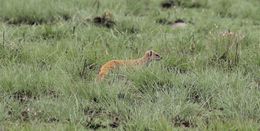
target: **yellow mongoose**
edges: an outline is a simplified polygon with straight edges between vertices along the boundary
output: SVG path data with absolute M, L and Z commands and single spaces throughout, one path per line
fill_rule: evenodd
M 220 34 L 221 36 L 226 37 L 231 37 L 236 35 L 236 33 L 234 32 L 229 31 L 231 30 L 226 30 L 228 31 L 220 32 Z
M 146 51 L 143 57 L 138 59 L 130 60 L 113 60 L 109 61 L 103 65 L 101 67 L 99 72 L 98 77 L 97 79 L 99 80 L 103 80 L 104 78 L 109 72 L 110 71 L 120 66 L 129 66 L 140 65 L 144 65 L 149 63 L 154 60 L 158 60 L 157 61 L 162 59 L 162 57 L 156 52 L 152 50 L 148 50 L 150 51 Z

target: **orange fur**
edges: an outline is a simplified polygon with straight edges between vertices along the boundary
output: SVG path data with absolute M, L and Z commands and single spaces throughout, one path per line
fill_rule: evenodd
M 154 60 L 160 60 L 161 58 L 161 56 L 159 54 L 152 50 L 148 50 L 150 51 L 146 51 L 144 56 L 142 58 L 131 60 L 113 60 L 109 61 L 103 65 L 101 67 L 99 72 L 98 77 L 97 79 L 99 80 L 103 80 L 105 77 L 109 72 L 110 71 L 121 66 L 128 66 L 143 65 L 147 64 Z

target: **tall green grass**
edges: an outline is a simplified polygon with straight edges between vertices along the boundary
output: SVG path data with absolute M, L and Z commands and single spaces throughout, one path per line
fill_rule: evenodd
M 89 1 L 77 0 L 73 1 L 35 0 L 24 1 L 1 0 L 0 13 L 0 129 L 21 130 L 83 130 L 87 129 L 120 130 L 253 130 L 259 130 L 260 112 L 259 90 L 260 82 L 260 30 L 260 25 L 258 12 L 260 9 L 258 0 L 242 1 L 207 0 L 189 1 L 179 1 L 175 8 L 163 9 L 159 6 L 162 1 L 152 0 L 135 1 L 113 0 L 103 1 L 99 0 Z M 104 82 L 96 83 L 95 80 L 101 65 L 112 59 L 133 59 L 143 56 L 145 51 L 150 49 L 159 52 L 163 59 L 139 68 L 121 68 L 110 73 Z M 93 21 L 93 17 L 100 16 L 105 12 L 112 12 L 115 27 L 109 28 L 96 25 Z M 158 20 L 163 19 L 174 21 L 180 18 L 190 22 L 186 28 L 173 30 L 170 25 L 158 24 Z M 224 38 L 220 33 L 229 30 L 239 35 Z

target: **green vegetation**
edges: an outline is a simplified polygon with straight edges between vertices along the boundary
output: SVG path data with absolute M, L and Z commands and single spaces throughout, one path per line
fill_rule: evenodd
M 260 14 L 260 2 L 256 0 L 193 0 L 175 0 L 175 7 L 163 8 L 161 6 L 163 1 L 155 0 L 0 0 L 0 117 L 0 129 L 21 130 L 83 130 L 90 129 L 113 130 L 195 130 L 260 130 Z M 113 59 L 129 59 L 141 57 L 149 48 L 159 52 L 163 58 L 160 62 L 153 62 L 147 67 L 134 69 L 130 68 L 120 69 L 110 73 L 106 80 L 100 83 L 95 82 L 99 67 L 107 61 Z M 171 26 L 159 21 L 174 21 L 179 19 L 190 22 L 186 28 L 173 30 Z M 220 34 L 228 30 L 236 34 L 226 37 Z M 101 17 L 105 11 L 113 14 L 106 20 Z M 108 23 L 112 24 L 103 26 Z

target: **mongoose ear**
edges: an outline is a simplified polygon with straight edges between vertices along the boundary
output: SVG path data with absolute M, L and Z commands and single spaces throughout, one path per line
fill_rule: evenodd
M 151 49 L 148 54 L 149 57 L 152 56 L 153 51 Z

